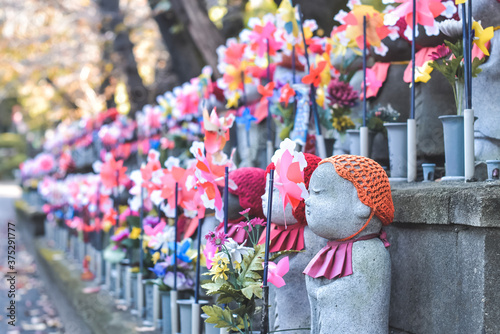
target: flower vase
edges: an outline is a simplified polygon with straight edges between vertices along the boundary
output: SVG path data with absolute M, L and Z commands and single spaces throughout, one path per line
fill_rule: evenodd
M 390 169 L 390 176 L 389 180 L 392 182 L 407 182 L 407 123 L 393 122 L 395 123 L 385 123 L 384 125 L 387 130 L 389 151 Z
M 137 285 L 138 274 L 133 272 L 132 273 L 132 268 L 130 268 L 130 274 L 129 272 L 130 280 L 130 305 L 132 310 L 137 311 L 137 303 L 138 283 Z
M 443 126 L 443 130 L 445 154 L 445 175 L 442 179 L 442 181 L 462 181 L 465 179 L 464 160 L 464 117 L 460 115 L 445 115 L 437 117 L 441 120 Z
M 194 303 L 195 303 L 194 299 L 185 299 L 179 300 L 177 302 L 179 306 L 180 320 L 180 334 L 192 334 L 192 308 Z M 208 301 L 203 300 L 199 300 L 200 307 L 204 305 L 208 304 Z M 201 329 L 201 316 L 199 320 L 200 324 Z
M 209 318 L 209 316 L 205 314 L 202 314 L 201 317 L 202 318 L 204 322 L 205 334 L 220 334 L 220 329 L 215 327 L 215 324 L 205 322 L 207 321 L 205 320 Z
M 154 314 L 153 316 L 154 310 L 154 303 L 153 299 L 154 291 L 154 285 L 151 281 L 153 280 L 144 280 L 144 288 L 145 292 L 144 297 L 144 324 L 151 326 L 155 325 L 154 324 L 153 320 Z
M 350 154 L 353 155 L 360 155 L 360 131 L 358 130 L 352 130 L 352 129 L 346 131 L 349 137 L 350 146 Z
M 172 332 L 171 317 L 171 303 L 170 292 L 164 291 L 160 291 L 162 319 L 162 334 L 171 334 Z

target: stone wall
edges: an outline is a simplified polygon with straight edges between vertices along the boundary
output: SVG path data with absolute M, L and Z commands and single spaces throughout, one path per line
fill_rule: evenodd
M 390 316 L 390 325 L 394 330 L 410 333 L 435 334 L 470 333 L 500 333 L 500 183 L 449 183 L 409 184 L 393 185 L 393 198 L 396 212 L 394 223 L 386 228 L 391 246 L 392 280 Z

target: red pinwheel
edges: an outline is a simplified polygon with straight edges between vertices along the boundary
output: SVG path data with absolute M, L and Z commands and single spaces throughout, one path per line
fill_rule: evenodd
M 326 61 L 320 61 L 316 67 L 311 66 L 310 71 L 310 73 L 302 78 L 302 82 L 305 84 L 312 84 L 315 86 L 313 87 L 318 87 L 321 81 L 321 74 L 323 70 L 324 70 L 326 65 Z
M 266 100 L 267 102 L 267 98 L 272 97 L 275 84 L 274 82 L 270 82 L 265 86 L 259 85 L 258 88 L 258 92 L 262 95 L 261 102 L 261 103 L 265 103 Z

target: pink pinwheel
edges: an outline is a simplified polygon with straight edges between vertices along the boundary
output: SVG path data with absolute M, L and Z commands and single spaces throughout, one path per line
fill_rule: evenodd
M 268 21 L 264 26 L 256 24 L 249 36 L 251 42 L 250 46 L 253 51 L 256 52 L 257 56 L 262 57 L 264 56 L 268 49 L 268 43 L 269 45 L 269 55 L 272 56 L 276 54 L 276 51 L 280 49 L 283 43 L 278 41 L 274 38 L 274 34 L 276 30 L 275 25 L 271 22 Z
M 244 53 L 247 46 L 247 44 L 243 43 L 229 43 L 226 49 L 225 50 L 223 60 L 225 63 L 230 64 L 236 67 L 240 67 L 240 64 L 243 58 Z
M 445 5 L 441 3 L 441 0 L 419 0 L 417 2 L 416 23 L 426 27 L 435 27 L 438 33 L 439 32 L 435 20 L 435 18 L 439 16 L 447 9 Z M 410 30 L 413 24 L 413 4 L 412 0 L 395 0 L 395 2 L 401 4 L 387 14 L 386 15 L 385 22 L 391 25 L 395 24 L 400 18 L 404 18 Z
M 280 197 L 283 202 L 283 208 L 284 212 L 287 204 L 291 204 L 293 209 L 297 207 L 301 200 L 307 198 L 308 194 L 304 181 L 304 169 L 307 165 L 307 162 L 304 157 L 303 153 L 295 151 L 296 143 L 287 138 L 280 144 L 280 148 L 276 151 L 272 158 L 272 161 L 275 166 L 275 187 L 279 190 Z
M 197 184 L 201 199 L 206 208 L 215 209 L 216 217 L 221 222 L 223 218 L 223 204 L 220 192 L 218 186 L 224 186 L 224 174 L 225 164 L 220 165 L 216 165 L 211 162 L 213 156 L 209 154 L 205 157 L 204 150 L 204 144 L 200 142 L 194 142 L 190 150 L 195 157 L 197 161 L 194 174 L 198 180 Z M 236 184 L 231 179 L 228 186 L 233 189 L 237 188 Z M 232 162 L 228 161 L 225 163 L 228 164 Z
M 377 74 L 373 69 L 369 68 L 366 71 L 367 93 L 367 98 L 374 97 L 376 96 L 379 90 L 382 86 L 383 85 L 383 81 L 378 78 L 377 79 Z M 361 86 L 361 90 L 360 99 L 363 99 L 363 86 L 364 88 L 363 82 Z M 379 72 L 382 73 L 383 75 L 383 72 Z
M 156 236 L 157 234 L 162 232 L 166 225 L 165 221 L 162 221 L 153 228 L 152 227 L 148 225 L 144 225 L 144 233 L 149 236 Z
M 275 185 L 278 189 L 283 202 L 284 211 L 286 206 L 289 202 L 294 210 L 297 207 L 302 199 L 304 198 L 305 188 L 303 168 L 301 169 L 300 162 L 296 160 L 294 156 L 286 149 L 279 160 L 275 163 L 277 176 Z M 298 151 L 295 155 L 301 155 Z M 302 153 L 302 157 L 305 160 Z
M 128 168 L 123 166 L 123 161 L 121 160 L 116 161 L 113 156 L 109 156 L 109 158 L 102 164 L 100 174 L 103 186 L 109 189 L 127 183 L 129 180 L 128 176 L 125 173 Z
M 233 125 L 235 118 L 234 114 L 230 114 L 229 116 L 219 118 L 214 107 L 209 117 L 208 112 L 206 109 L 203 112 L 205 135 L 205 146 L 207 153 L 212 154 L 222 150 L 226 143 L 230 139 L 229 130 Z
M 283 277 L 289 270 L 289 261 L 288 257 L 285 257 L 282 259 L 276 264 L 273 262 L 268 262 L 268 282 L 274 285 L 278 288 L 282 287 L 282 286 L 286 285 L 285 281 L 284 281 Z
M 171 169 L 163 169 L 164 175 L 160 176 L 161 186 L 161 192 L 160 197 L 167 200 L 170 211 L 175 211 L 175 186 L 177 182 L 179 188 L 182 188 L 181 179 L 183 178 L 185 170 L 182 168 L 176 166 L 172 166 Z M 181 192 L 178 191 L 178 204 L 182 202 Z

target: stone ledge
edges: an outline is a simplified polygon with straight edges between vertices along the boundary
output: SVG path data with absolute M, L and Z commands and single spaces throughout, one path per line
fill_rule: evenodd
M 140 321 L 128 311 L 117 311 L 114 299 L 107 292 L 101 292 L 90 294 L 85 294 L 82 289 L 93 283 L 83 282 L 80 278 L 80 270 L 74 266 L 71 266 L 63 256 L 62 252 L 53 250 L 49 248 L 44 244 L 43 239 L 38 239 L 35 244 L 36 250 L 38 254 L 38 258 L 43 266 L 47 267 L 50 277 L 56 285 L 68 299 L 77 312 L 83 319 L 91 329 L 93 333 L 100 334 L 112 333 L 129 334 L 136 334 L 139 332 L 137 328 Z M 160 331 L 148 331 L 144 333 L 157 334 Z
M 395 212 L 394 223 L 411 223 L 445 225 L 455 224 L 479 227 L 500 227 L 500 182 L 479 182 L 475 183 L 451 182 L 407 183 L 391 184 Z

